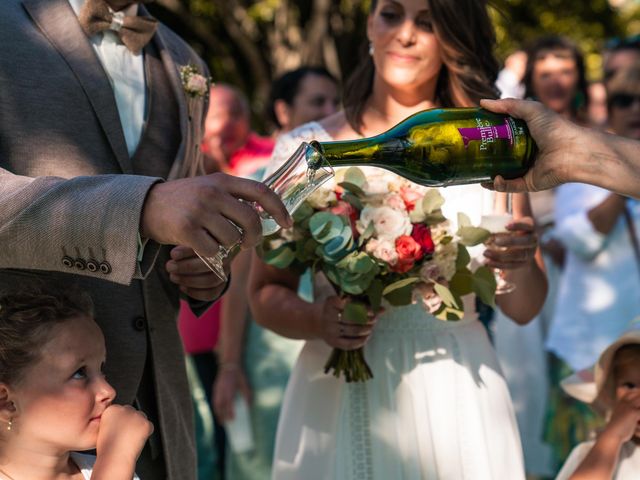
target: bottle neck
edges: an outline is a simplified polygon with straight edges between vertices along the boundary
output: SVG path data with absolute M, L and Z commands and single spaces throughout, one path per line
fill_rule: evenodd
M 372 165 L 374 164 L 381 147 L 381 134 L 380 136 L 344 141 L 318 142 L 322 154 L 326 161 L 334 168 L 367 164 Z

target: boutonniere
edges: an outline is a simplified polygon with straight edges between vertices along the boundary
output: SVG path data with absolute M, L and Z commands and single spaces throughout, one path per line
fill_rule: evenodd
M 211 82 L 211 78 L 201 74 L 199 70 L 195 65 L 190 64 L 180 67 L 180 76 L 184 91 L 188 96 L 193 98 L 197 97 L 208 98 Z

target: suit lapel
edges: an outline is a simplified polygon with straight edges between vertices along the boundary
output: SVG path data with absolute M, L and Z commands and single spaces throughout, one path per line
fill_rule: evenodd
M 189 57 L 182 54 L 174 49 L 163 33 L 163 26 L 160 24 L 152 40 L 159 51 L 161 59 L 179 108 L 181 140 L 176 157 L 176 159 L 170 173 L 169 178 L 175 178 L 178 176 L 177 172 L 182 170 L 182 164 L 184 163 L 190 138 L 189 131 L 189 110 L 186 97 L 180 76 L 179 68 L 189 63 Z M 143 16 L 152 17 L 143 5 L 139 6 L 139 15 Z
M 128 154 L 126 143 L 112 88 L 105 72 L 90 42 L 79 25 L 76 15 L 67 0 L 23 0 L 23 5 L 35 23 L 65 60 L 73 72 L 88 98 L 104 131 L 115 156 L 123 172 L 128 174 L 133 173 L 131 161 Z

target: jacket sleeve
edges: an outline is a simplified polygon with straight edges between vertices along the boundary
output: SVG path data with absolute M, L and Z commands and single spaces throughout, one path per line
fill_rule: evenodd
M 137 259 L 139 223 L 143 204 L 148 191 L 158 178 L 118 174 L 114 175 L 83 176 L 70 179 L 54 177 L 28 177 L 15 175 L 5 170 L 0 170 L 0 268 L 8 268 L 59 271 L 99 278 L 122 284 L 129 284 L 140 271 Z M 151 249 L 146 263 L 152 264 L 156 252 Z

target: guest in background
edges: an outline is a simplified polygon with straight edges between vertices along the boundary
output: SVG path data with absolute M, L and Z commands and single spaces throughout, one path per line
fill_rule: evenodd
M 292 368 L 302 346 L 302 342 L 282 337 L 256 324 L 246 306 L 248 277 L 252 251 L 243 251 L 238 254 L 232 265 L 233 282 L 223 302 L 220 341 L 218 352 L 221 361 L 219 374 L 214 385 L 214 408 L 217 418 L 224 422 L 234 417 L 233 401 L 240 394 L 249 403 L 255 447 L 253 451 L 245 453 L 234 453 L 229 451 L 226 464 L 226 478 L 236 480 L 266 480 L 271 478 L 271 469 L 277 425 L 284 392 Z M 298 126 L 300 121 L 306 123 L 336 112 L 338 103 L 338 86 L 336 80 L 322 67 L 302 67 L 285 74 L 274 82 L 267 111 L 270 118 L 279 128 L 278 132 L 283 133 Z M 303 287 L 299 293 L 307 299 L 310 294 L 310 287 Z M 302 285 L 311 285 L 308 281 Z
M 555 192 L 550 190 L 530 194 L 532 207 L 547 271 L 549 286 L 547 298 L 540 314 L 526 326 L 518 327 L 498 310 L 494 317 L 494 336 L 496 349 L 513 399 L 522 440 L 527 474 L 551 477 L 556 470 L 552 456 L 552 448 L 543 440 L 550 387 L 550 374 L 545 342 L 555 303 L 555 294 L 564 255 L 563 245 L 554 237 L 554 213 Z M 578 123 L 587 118 L 585 101 L 588 97 L 583 57 L 576 45 L 568 39 L 555 36 L 546 36 L 535 40 L 527 47 L 524 56 L 527 60 L 523 73 L 524 83 L 523 89 L 526 96 L 537 99 L 565 118 Z M 525 365 L 521 361 L 524 351 L 528 360 Z
M 607 420 L 607 425 L 598 435 L 596 440 L 581 443 L 571 453 L 555 480 L 636 480 L 640 471 L 640 398 L 640 330 L 634 329 L 625 333 L 603 351 L 593 369 L 595 387 L 592 394 L 583 399 L 591 404 L 601 412 Z
M 605 43 L 603 53 L 603 77 L 605 84 L 611 79 L 620 68 L 627 67 L 640 61 L 640 34 L 635 36 L 626 38 L 612 38 Z
M 240 90 L 230 85 L 218 83 L 211 88 L 202 149 L 205 157 L 205 168 L 206 172 L 221 171 L 243 177 L 250 177 L 268 163 L 275 142 L 270 138 L 260 136 L 251 130 L 251 111 L 248 100 Z
M 210 415 L 213 402 L 212 388 L 221 367 L 224 371 L 225 364 L 219 367 L 218 358 L 214 350 L 218 342 L 222 311 L 232 309 L 242 320 L 248 309 L 246 296 L 242 293 L 245 284 L 236 266 L 233 281 L 227 292 L 228 300 L 224 303 L 217 303 L 198 318 L 191 310 L 186 302 L 181 302 L 178 324 L 190 365 L 189 372 L 197 371 L 197 379 L 191 379 L 192 396 L 196 404 L 196 418 L 200 436 L 198 440 L 198 465 L 200 476 L 211 468 L 211 443 L 215 445 L 214 465 L 219 478 L 224 478 L 226 455 L 226 438 L 223 425 Z M 230 85 L 219 83 L 211 87 L 209 98 L 210 102 L 206 117 L 204 137 L 201 147 L 204 157 L 205 173 L 223 172 L 237 176 L 250 177 L 269 160 L 274 142 L 271 138 L 259 136 L 251 130 L 251 114 L 248 100 L 241 91 Z M 203 400 L 198 395 L 199 389 L 198 380 L 206 395 L 206 409 L 197 403 Z M 207 438 L 208 427 L 213 423 L 214 439 Z M 233 264 L 239 265 L 243 262 L 242 258 L 235 258 Z M 240 252 L 237 257 L 241 257 L 247 252 Z
M 572 372 L 592 365 L 601 351 L 621 334 L 630 318 L 640 315 L 640 253 L 637 246 L 640 217 L 640 203 L 595 186 L 575 183 L 559 187 L 555 213 L 558 235 L 567 249 L 566 269 L 560 283 L 556 308 L 546 344 L 555 357 L 559 380 Z M 608 83 L 608 109 L 610 126 L 616 134 L 640 140 L 640 63 L 631 68 L 619 70 Z M 566 396 L 558 395 L 554 398 L 553 430 L 559 443 L 558 460 L 562 460 L 579 441 L 583 441 L 602 423 L 587 408 Z
M 285 133 L 300 125 L 329 116 L 337 111 L 339 104 L 339 92 L 338 83 L 334 76 L 323 67 L 304 66 L 287 72 L 276 78 L 272 84 L 270 96 L 266 111 L 267 118 L 275 127 L 277 133 Z

